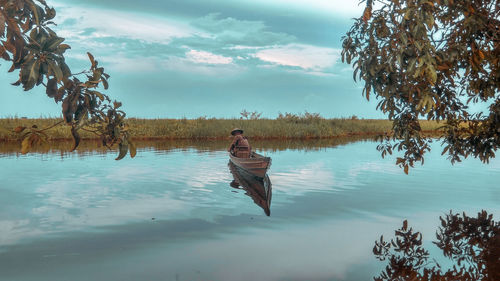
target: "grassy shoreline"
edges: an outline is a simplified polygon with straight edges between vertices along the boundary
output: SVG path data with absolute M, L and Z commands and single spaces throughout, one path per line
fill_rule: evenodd
M 231 129 L 237 127 L 245 129 L 245 135 L 252 139 L 316 139 L 352 136 L 369 136 L 378 135 L 390 131 L 392 124 L 390 120 L 368 119 L 327 119 L 316 116 L 301 116 L 294 115 L 275 119 L 258 119 L 254 120 L 238 119 L 222 119 L 208 118 L 186 119 L 146 119 L 130 118 L 126 121 L 134 138 L 142 140 L 181 139 L 229 139 Z M 33 119 L 11 118 L 2 118 L 0 122 L 0 141 L 16 141 L 20 137 L 12 130 L 19 126 L 30 127 L 35 124 L 40 128 L 46 128 L 62 120 L 55 118 Z M 51 140 L 71 140 L 70 128 L 64 125 L 60 125 L 46 131 Z M 423 120 L 421 124 L 424 132 L 435 133 L 441 125 L 437 122 Z M 96 139 L 96 135 L 81 130 L 82 139 Z

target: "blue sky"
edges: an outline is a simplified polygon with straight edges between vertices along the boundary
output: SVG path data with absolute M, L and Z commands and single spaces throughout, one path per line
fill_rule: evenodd
M 376 101 L 367 102 L 361 95 L 361 84 L 353 83 L 351 66 L 340 63 L 341 37 L 352 24 L 352 18 L 362 14 L 363 7 L 358 6 L 358 1 L 326 0 L 309 1 L 305 0 L 236 0 L 232 1 L 212 0 L 154 0 L 142 2 L 127 0 L 48 1 L 57 9 L 57 31 L 73 48 L 66 53 L 67 62 L 75 73 L 88 67 L 86 52 L 91 52 L 111 76 L 108 95 L 122 102 L 129 117 L 159 118 L 238 117 L 242 110 L 262 112 L 264 117 L 276 117 L 279 112 L 317 112 L 326 117 L 345 117 L 353 115 L 366 118 L 383 118 L 382 114 L 375 110 Z M 44 95 L 43 88 L 24 93 L 20 87 L 10 86 L 9 82 L 17 80 L 15 75 L 6 74 L 8 64 L 2 62 L 0 84 L 0 116 L 60 116 L 60 106 Z

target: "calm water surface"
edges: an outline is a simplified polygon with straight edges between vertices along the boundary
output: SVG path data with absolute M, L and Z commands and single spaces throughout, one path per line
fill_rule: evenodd
M 115 161 L 116 154 L 90 150 L 72 154 L 55 151 L 21 156 L 4 147 L 0 152 L 0 280 L 52 280 L 323 280 L 371 280 L 385 265 L 376 261 L 371 252 L 374 241 L 382 235 L 389 238 L 404 219 L 408 219 L 411 226 L 423 232 L 426 245 L 430 247 L 440 216 L 452 209 L 472 215 L 484 208 L 498 220 L 500 213 L 500 159 L 495 159 L 487 166 L 474 159 L 452 166 L 439 152 L 439 144 L 427 158 L 424 166 L 417 167 L 407 176 L 395 165 L 393 158 L 382 159 L 371 140 L 339 144 L 258 144 L 258 150 L 274 160 L 268 175 L 272 184 L 271 216 L 267 216 L 245 190 L 231 187 L 232 178 L 224 143 L 196 143 L 169 145 L 162 143 L 143 143 L 136 158 Z

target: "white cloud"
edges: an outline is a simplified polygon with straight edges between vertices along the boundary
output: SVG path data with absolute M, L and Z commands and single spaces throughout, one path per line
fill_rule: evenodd
M 333 66 L 339 58 L 340 50 L 331 48 L 318 47 L 310 45 L 298 44 L 290 44 L 283 46 L 276 46 L 258 51 L 255 55 L 258 58 L 263 61 L 279 65 L 296 67 L 315 72 L 319 72 L 324 70 Z
M 241 20 L 230 17 L 225 18 L 221 18 L 220 14 L 212 13 L 204 17 L 199 18 L 192 22 L 192 25 L 200 29 L 205 30 L 211 33 L 211 38 L 220 43 L 226 45 L 240 45 L 263 46 L 287 44 L 296 40 L 294 36 L 285 33 L 273 32 L 269 31 L 267 25 L 262 21 L 255 21 Z
M 80 46 L 85 42 L 84 48 L 97 56 L 104 66 L 114 71 L 129 72 L 139 71 L 144 72 L 159 71 L 163 70 L 207 75 L 238 74 L 246 71 L 248 67 L 286 66 L 289 68 L 280 71 L 319 76 L 333 76 L 330 68 L 338 61 L 340 50 L 295 43 L 298 39 L 288 34 L 269 31 L 265 22 L 244 20 L 228 17 L 222 17 L 218 14 L 210 14 L 193 21 L 175 19 L 128 11 L 121 11 L 83 6 L 73 6 L 60 2 L 55 5 L 59 12 L 56 21 L 62 24 L 57 27 L 57 33 L 66 38 L 71 45 Z M 70 58 L 87 61 L 86 56 L 78 50 L 65 54 Z
M 233 50 L 259 50 L 264 48 L 265 47 L 255 46 L 249 46 L 239 45 L 235 45 L 237 46 L 233 46 L 226 49 Z
M 234 61 L 233 60 L 232 58 L 214 54 L 209 52 L 204 51 L 190 50 L 190 51 L 186 53 L 186 55 L 187 59 L 191 61 L 196 63 L 217 64 L 230 64 Z
M 245 67 L 234 63 L 222 64 L 213 64 L 196 62 L 187 58 L 181 58 L 173 56 L 162 61 L 160 66 L 162 70 L 174 71 L 178 73 L 182 72 L 185 73 L 195 74 L 207 76 L 222 77 L 229 77 L 237 75 L 246 71 L 248 69 Z
M 71 39 L 73 38 L 79 40 L 86 38 L 121 37 L 157 43 L 169 43 L 173 38 L 188 37 L 201 33 L 186 23 L 179 21 L 170 20 L 163 17 L 156 17 L 149 14 L 145 15 L 138 13 L 127 12 L 107 9 L 97 9 L 87 7 L 83 8 L 79 6 L 70 6 L 60 3 L 56 3 L 55 6 L 59 12 L 56 21 L 61 23 L 67 20 L 76 20 L 75 24 L 71 25 L 62 25 L 58 29 L 58 35 Z M 92 33 L 87 35 L 82 31 L 92 29 Z
M 276 2 L 281 2 L 281 4 L 287 3 L 295 6 L 304 7 L 308 7 L 315 10 L 326 12 L 330 12 L 333 14 L 356 15 L 360 15 L 364 8 L 364 4 L 358 5 L 359 1 L 332 0 L 316 0 L 312 1 L 306 0 L 279 0 Z
M 258 4 L 263 5 L 281 10 L 285 7 L 290 11 L 297 10 L 301 12 L 306 11 L 316 13 L 327 14 L 332 16 L 337 15 L 349 18 L 356 17 L 361 15 L 365 6 L 364 2 L 359 5 L 359 1 L 339 0 L 275 0 L 271 1 L 267 0 L 243 0 L 246 2 L 253 5 Z

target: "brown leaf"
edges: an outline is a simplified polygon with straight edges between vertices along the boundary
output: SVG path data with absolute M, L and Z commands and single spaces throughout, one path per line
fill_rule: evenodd
M 482 61 L 483 59 L 484 61 L 485 57 L 484 53 L 480 50 L 478 51 L 479 57 Z
M 23 140 L 21 146 L 21 153 L 23 154 L 27 154 L 31 148 L 32 145 L 31 140 L 31 135 L 27 135 Z
M 26 129 L 27 128 L 23 126 L 19 126 L 15 128 L 14 131 L 16 133 L 20 133 Z
M 367 23 L 369 19 L 370 19 L 372 14 L 371 11 L 372 13 L 372 8 L 369 6 L 365 8 L 363 15 L 363 20 L 366 24 Z
M 8 54 L 6 49 L 1 45 L 1 41 L 0 44 L 0 57 L 4 59 L 5 60 L 10 60 L 10 58 L 9 54 Z
M 46 94 L 50 97 L 52 98 L 56 96 L 58 90 L 57 85 L 57 80 L 54 78 L 52 78 L 48 80 L 46 90 Z
M 71 101 L 70 96 L 67 96 L 64 100 L 62 106 L 62 113 L 65 120 L 67 124 L 71 123 L 73 115 L 70 111 L 70 103 Z
M 71 130 L 71 133 L 73 137 L 74 143 L 73 148 L 69 151 L 71 152 L 75 150 L 78 146 L 81 140 L 80 135 L 79 136 L 77 129 L 73 127 Z
M 3 14 L 0 13 L 0 37 L 3 37 L 5 32 L 5 19 L 3 15 Z

